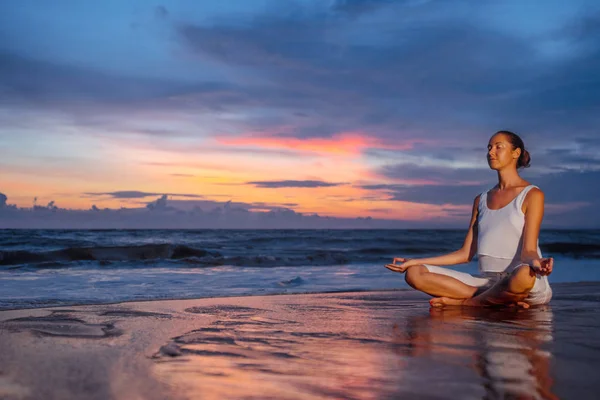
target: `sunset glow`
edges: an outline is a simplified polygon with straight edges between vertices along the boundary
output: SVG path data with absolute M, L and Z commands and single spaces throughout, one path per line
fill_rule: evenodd
M 513 129 L 522 135 L 534 161 L 522 175 L 546 191 L 548 222 L 559 225 L 590 225 L 589 208 L 597 205 L 595 186 L 600 168 L 594 104 L 597 96 L 585 88 L 597 80 L 596 60 L 590 58 L 599 41 L 568 29 L 596 11 L 574 3 L 535 7 L 535 17 L 520 20 L 510 6 L 478 4 L 469 12 L 438 2 L 325 2 L 301 0 L 297 13 L 268 0 L 261 9 L 239 0 L 218 6 L 204 3 L 186 5 L 170 2 L 154 5 L 136 1 L 115 3 L 110 7 L 82 3 L 29 6 L 6 2 L 0 6 L 4 40 L 0 40 L 0 191 L 7 199 L 4 205 L 26 209 L 51 203 L 57 208 L 74 210 L 144 208 L 166 194 L 170 210 L 224 207 L 229 201 L 250 212 L 287 210 L 306 215 L 352 219 L 369 217 L 382 220 L 463 226 L 475 195 L 495 185 L 496 175 L 487 166 L 484 149 L 491 134 L 500 129 Z M 555 45 L 558 41 L 572 44 L 568 48 Z

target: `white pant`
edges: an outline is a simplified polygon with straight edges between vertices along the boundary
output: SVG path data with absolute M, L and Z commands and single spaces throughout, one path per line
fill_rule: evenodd
M 458 280 L 470 286 L 479 287 L 490 287 L 499 280 L 511 273 L 514 269 L 524 264 L 517 264 L 507 268 L 502 272 L 492 273 L 487 273 L 482 276 L 475 276 L 462 272 L 451 269 L 426 264 L 425 267 L 432 273 L 449 276 Z M 548 281 L 547 276 L 536 276 L 536 281 L 525 302 L 531 305 L 536 305 L 547 304 L 552 297 L 552 290 Z

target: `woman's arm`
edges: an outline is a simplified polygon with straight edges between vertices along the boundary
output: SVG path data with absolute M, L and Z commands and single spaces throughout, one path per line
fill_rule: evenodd
M 442 266 L 447 265 L 454 265 L 470 262 L 477 250 L 477 224 L 478 210 L 480 195 L 478 195 L 474 200 L 469 228 L 462 247 L 458 250 L 454 252 L 434 257 L 426 258 L 407 259 L 403 258 L 394 258 L 393 264 L 386 265 L 388 268 L 398 272 L 404 272 L 409 267 L 414 265 L 431 264 Z M 402 264 L 396 264 L 399 260 Z M 392 269 L 390 266 L 397 267 Z
M 548 275 L 552 272 L 553 262 L 552 258 L 540 258 L 538 251 L 538 244 L 539 234 L 544 212 L 544 194 L 539 188 L 533 188 L 526 196 L 523 206 L 523 211 L 525 215 L 525 224 L 523 234 L 523 243 L 521 253 L 521 261 L 528 264 L 542 275 Z

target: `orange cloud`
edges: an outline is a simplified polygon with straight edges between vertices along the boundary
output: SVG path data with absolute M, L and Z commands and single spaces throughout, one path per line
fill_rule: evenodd
M 235 138 L 226 137 L 219 137 L 215 139 L 222 144 L 235 146 L 246 145 L 267 148 L 290 149 L 302 152 L 308 152 L 324 154 L 345 155 L 353 155 L 360 154 L 365 148 L 380 148 L 402 150 L 412 149 L 413 143 L 409 143 L 397 145 L 386 144 L 376 138 L 360 132 L 345 132 L 334 135 L 332 138 L 309 138 L 303 139 L 291 137 L 284 137 L 262 136 L 257 137 L 247 136 Z

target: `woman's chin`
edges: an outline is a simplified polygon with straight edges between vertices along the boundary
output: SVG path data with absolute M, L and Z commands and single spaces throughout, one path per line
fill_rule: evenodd
M 499 170 L 501 166 L 497 161 L 495 161 L 489 162 L 488 160 L 488 164 L 490 168 L 490 169 L 495 170 Z

